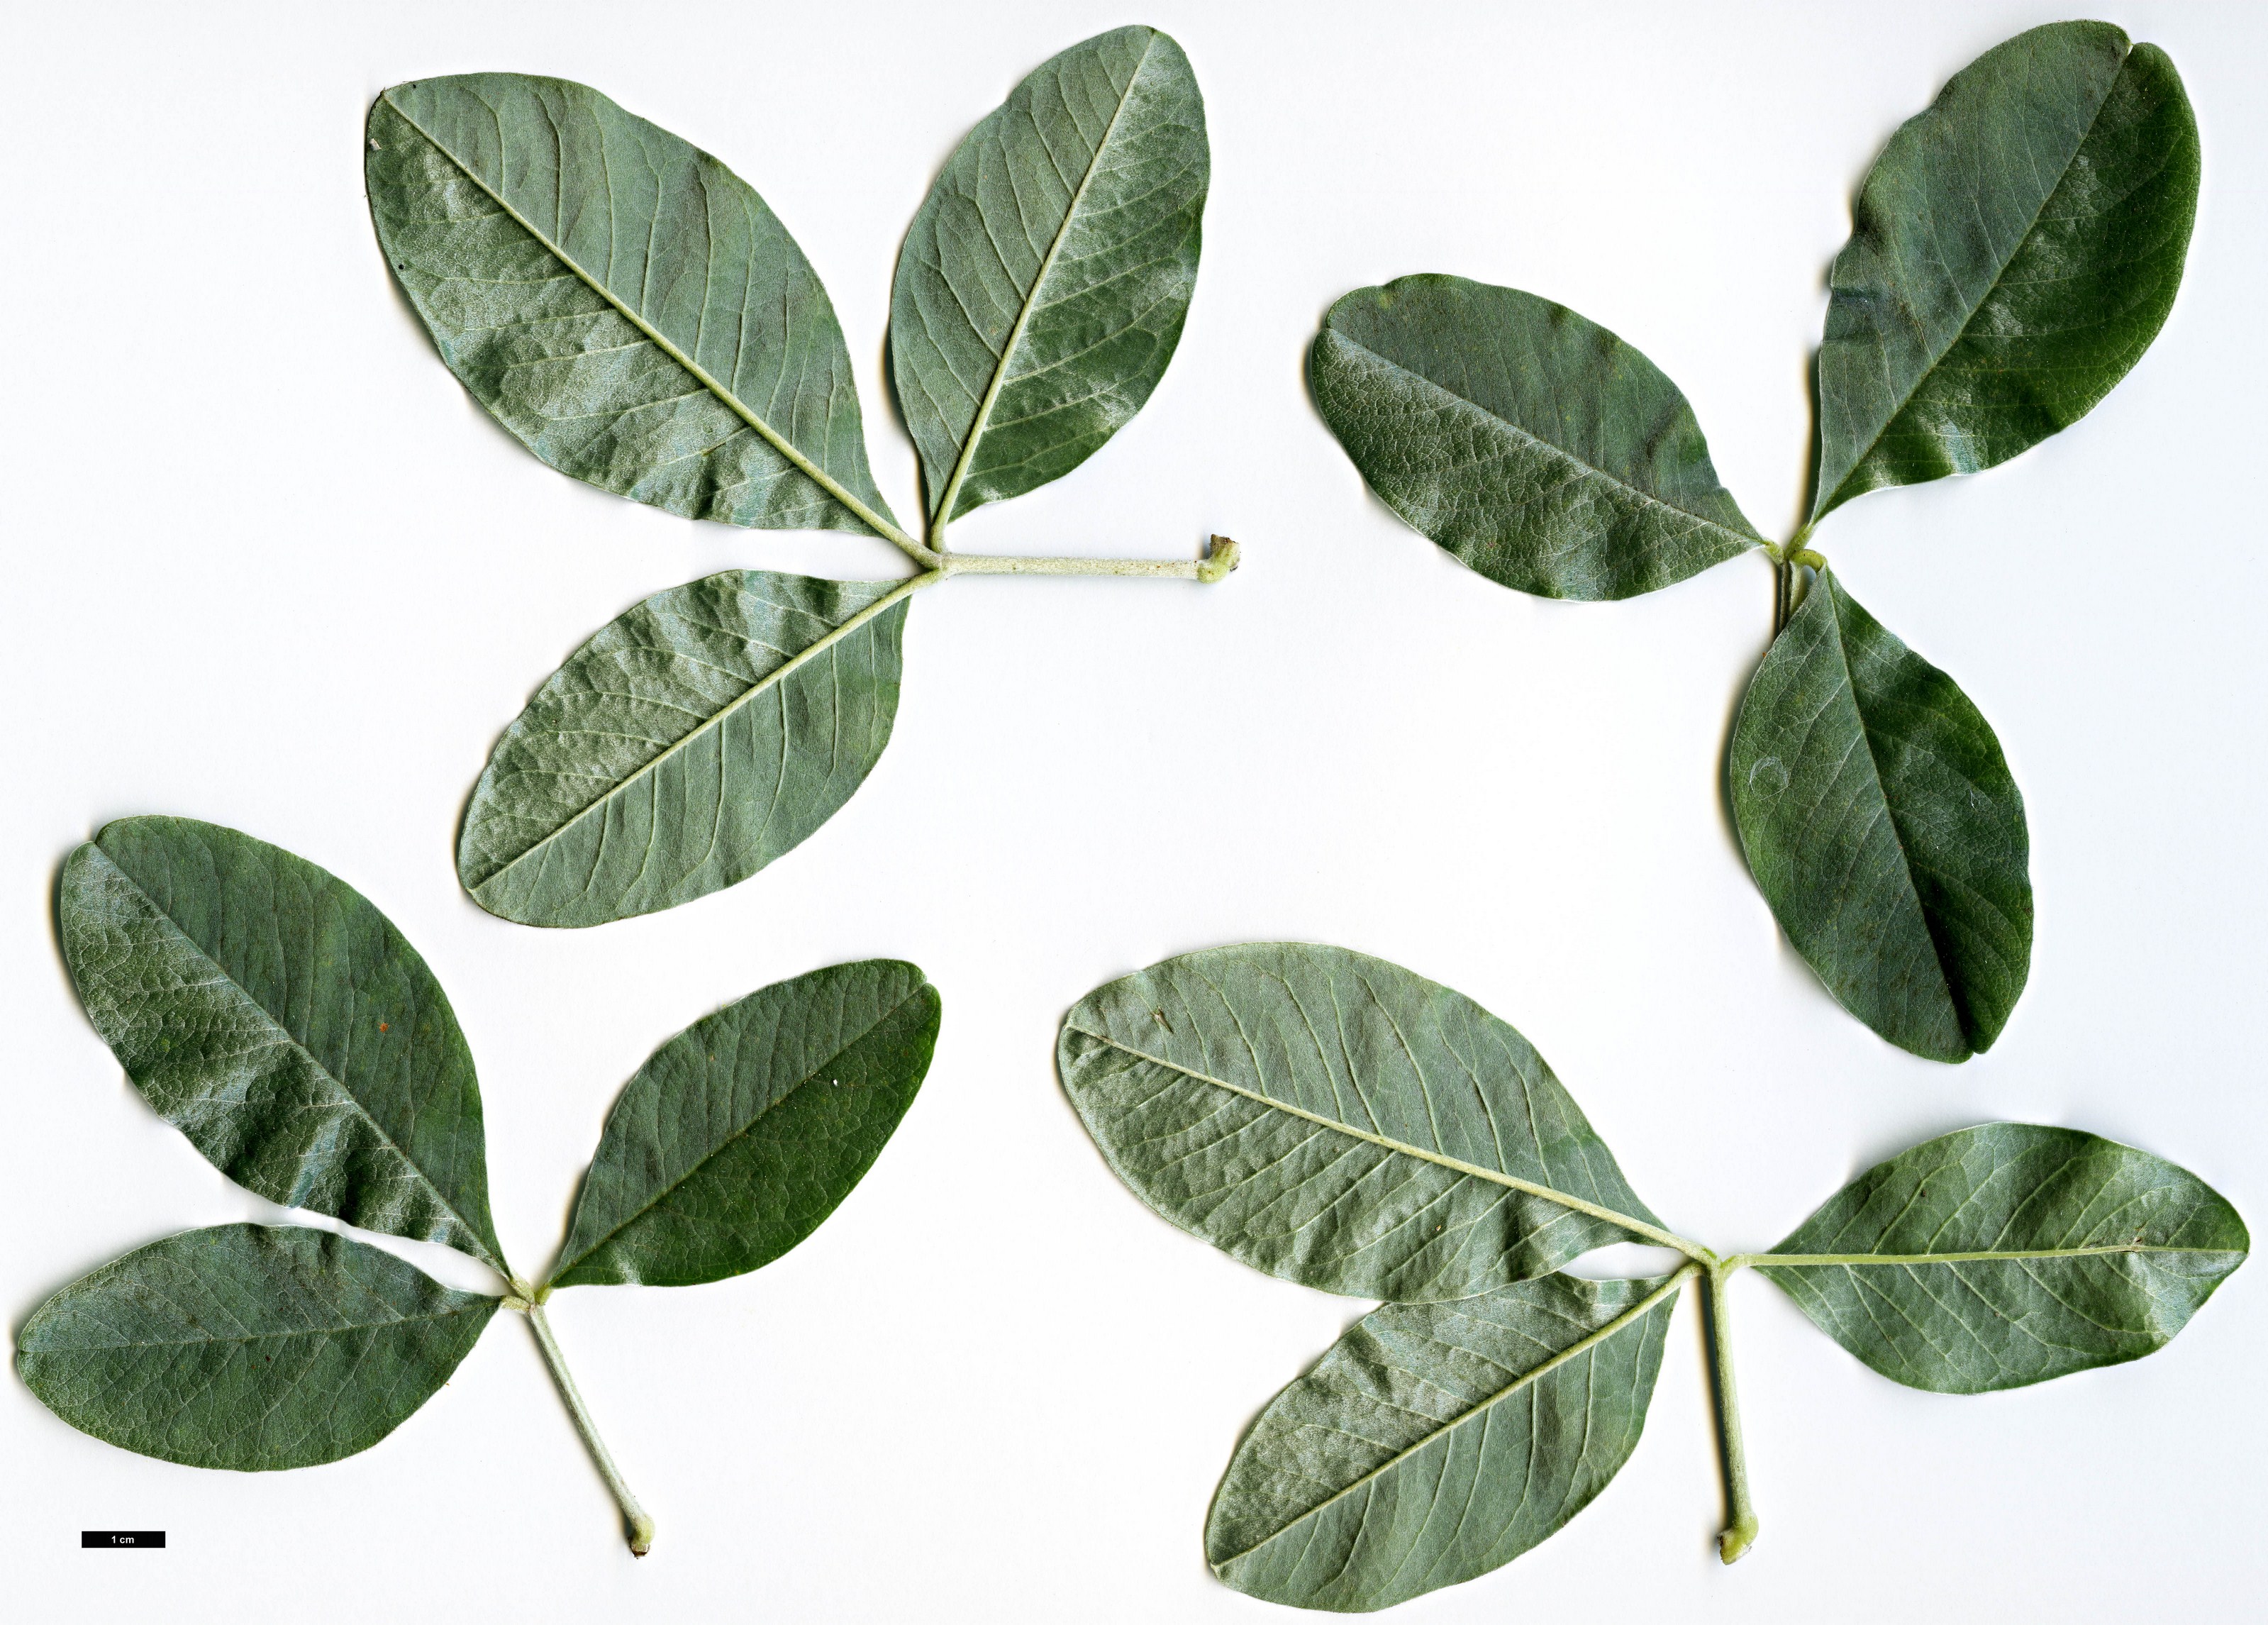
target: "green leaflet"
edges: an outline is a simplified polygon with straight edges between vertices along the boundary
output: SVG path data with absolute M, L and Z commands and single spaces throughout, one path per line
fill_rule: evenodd
M 800 843 L 847 801 L 879 758 L 895 720 L 901 676 L 905 597 L 891 582 L 842 582 L 767 572 L 733 570 L 651 596 L 593 636 L 549 679 L 497 744 L 465 815 L 457 859 L 462 884 L 490 912 L 527 925 L 586 927 L 673 906 L 737 883 Z
M 1314 1367 L 1273 1398 L 1239 1446 L 1213 1501 L 1205 1532 L 1207 1560 L 1226 1584 L 1270 1602 L 1345 1613 L 1381 1609 L 1496 1569 L 1555 1533 L 1601 1493 L 1637 1445 L 1655 1384 L 1681 1275 L 1653 1280 L 1591 1282 L 1556 1274 L 1451 1304 L 1384 1305 L 1348 1330 Z
M 498 1307 L 496 1298 L 447 1289 L 394 1256 L 351 1238 L 306 1229 L 233 1224 L 186 1232 L 138 1249 L 67 1286 L 29 1317 L 18 1339 L 17 1367 L 28 1387 L 64 1422 L 115 1445 L 190 1466 L 254 1472 L 319 1465 L 365 1450 L 386 1437 L 447 1381 Z
M 56 1294 L 19 1332 L 18 1369 L 40 1399 L 74 1426 L 122 1447 L 191 1465 L 254 1470 L 317 1465 L 364 1450 L 390 1432 L 446 1381 L 498 1306 L 526 1315 L 563 1400 L 622 1512 L 632 1554 L 644 1555 L 655 1532 L 599 1437 L 544 1312 L 549 1293 L 506 1270 L 489 1219 L 479 1098 L 464 1040 L 425 965 L 367 901 L 320 868 L 236 831 L 178 818 L 114 822 L 67 860 L 61 888 L 63 949 L 90 1016 L 139 1087 L 225 1173 L 273 1200 L 463 1248 L 509 1278 L 508 1297 L 455 1292 L 363 1242 L 311 1230 L 234 1224 L 178 1236 L 115 1260 Z M 857 1185 L 912 1100 L 935 1046 L 939 998 L 915 966 L 873 960 L 823 971 L 753 993 L 666 1043 L 622 1094 L 585 1183 L 558 1280 L 688 1284 L 755 1269 L 806 1237 Z
M 891 354 L 899 406 L 919 451 L 933 524 L 1036 488 L 1075 469 L 1135 415 L 1159 381 L 1176 346 L 1194 287 L 1210 165 L 1203 101 L 1190 66 L 1176 42 L 1154 29 L 1130 26 L 1081 42 L 1042 64 L 967 137 L 945 166 L 909 229 L 897 266 L 892 299 Z
M 1067 1089 L 1112 1169 L 1160 1215 L 1256 1268 L 1331 1290 L 1389 1296 L 1269 1404 L 1235 1449 L 1204 1531 L 1207 1560 L 1229 1586 L 1273 1602 L 1343 1613 L 1379 1609 L 1489 1572 L 1550 1536 L 1598 1495 L 1633 1451 L 1651 1400 L 1675 1294 L 1689 1279 L 1705 1286 L 1710 1369 L 1728 1503 L 1720 1558 L 1737 1562 L 1758 1538 L 1734 1375 L 1727 1282 L 1751 1266 L 1771 1276 L 1818 1325 L 1878 1371 L 1911 1385 L 1958 1394 L 2014 1386 L 2151 1354 L 2171 1340 L 2249 1251 L 2246 1228 L 2228 1203 L 2192 1175 L 2157 1158 L 2078 1131 L 1992 1123 L 1914 1147 L 1855 1181 L 1769 1254 L 1723 1256 L 1647 1217 L 1614 1225 L 1571 1206 L 1582 1244 L 1488 1214 L 1479 1248 L 1426 1225 L 1471 1224 L 1459 1200 L 1490 1183 L 1472 1135 L 1501 1136 L 1503 1164 L 1522 1160 L 1544 1119 L 1559 1126 L 1555 1166 L 1627 1190 L 1571 1099 L 1513 1030 L 1448 990 L 1345 949 L 1278 943 L 1189 954 L 1096 991 L 1070 1013 L 1058 1050 Z M 1445 1303 L 1460 1267 L 1468 1283 L 1498 1254 L 1522 1265 L 1631 1237 L 1675 1249 L 1686 1260 L 1668 1277 L 1591 1282 L 1538 1267 Z M 1437 1177 L 1454 1160 L 1470 1186 Z M 1499 1202 L 1521 1187 L 1498 1175 Z
M 554 469 L 676 514 L 753 527 L 892 533 L 896 527 L 869 473 L 855 384 L 843 336 L 824 288 L 791 236 L 755 191 L 714 159 L 578 84 L 517 74 L 475 74 L 396 85 L 379 96 L 369 117 L 364 166 L 373 221 L 389 263 L 452 371 L 509 432 Z
M 577 1207 L 552 1285 L 623 1282 L 681 1287 L 756 1270 L 808 1237 L 863 1177 L 909 1107 L 929 1067 L 939 1023 L 940 998 L 914 965 L 879 959 L 832 967 L 768 987 L 708 1016 L 661 1045 L 624 1090 L 609 1117 Z
M 1756 1265 L 1824 1331 L 1879 1373 L 1910 1386 L 1948 1393 L 1989 1392 L 2145 1356 L 2167 1344 L 2250 1252 L 2247 1228 L 2226 1200 L 2186 1170 L 2139 1150 L 2076 1130 L 1999 1122 L 1964 1130 L 1914 1147 L 1855 1179 Z
M 1865 491 L 1976 471 L 2006 461 L 2084 417 L 2136 362 L 2165 321 L 2181 277 L 2200 185 L 2198 130 L 2179 78 L 2165 54 L 2104 23 L 2068 22 L 2033 29 L 1989 51 L 1951 79 L 1931 107 L 1900 128 L 1870 172 L 1853 209 L 1853 235 L 1834 262 L 1825 337 L 1819 355 L 1820 454 L 1814 520 Z
M 1058 1044 L 1058 1066 L 1071 1100 L 1116 1172 L 1161 1215 L 1258 1269 L 1329 1291 L 1411 1301 L 1457 1299 L 1547 1273 L 1599 1245 L 1660 1235 L 1657 1224 L 1580 1111 L 1520 1033 L 1462 996 L 1385 962 L 1336 948 L 1276 942 L 1217 949 L 1168 960 L 1093 992 L 1066 1016 Z
M 1825 570 L 1757 671 L 1734 724 L 1728 768 L 1734 809 L 1750 868 L 1789 939 L 1844 1007 L 1893 1044 L 1934 1060 L 1958 1061 L 1992 1045 L 2028 977 L 2033 915 L 2023 803 L 1989 726 L 1954 683 L 1881 627 Z
M 482 1105 L 471 1058 L 446 996 L 416 952 L 367 900 L 324 869 L 231 829 L 173 817 L 116 820 L 69 857 L 62 878 L 59 912 L 63 954 L 89 1017 L 143 1095 L 227 1177 L 272 1201 L 330 1215 L 370 1230 L 452 1245 L 504 1272 L 489 1208 Z
M 1309 376 L 1320 411 L 1368 484 L 1401 518 L 1472 568 L 1506 587 L 1552 598 L 1620 599 L 1672 585 L 1764 542 L 1718 480 L 1693 410 L 1675 387 L 1637 349 L 1573 312 L 1529 293 L 1440 275 L 1418 275 L 1346 294 L 1333 306 L 1310 352 Z

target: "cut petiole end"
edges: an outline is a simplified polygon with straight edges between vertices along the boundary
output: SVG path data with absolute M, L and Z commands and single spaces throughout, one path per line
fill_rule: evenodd
M 1740 1518 L 1719 1534 L 1719 1550 L 1721 1562 L 1727 1566 L 1737 1562 L 1753 1547 L 1758 1534 L 1760 1525 L 1752 1512 Z
M 1216 535 L 1211 537 L 1206 558 L 1197 567 L 1197 580 L 1206 584 L 1217 584 L 1239 567 L 1241 561 L 1241 545 L 1230 537 Z

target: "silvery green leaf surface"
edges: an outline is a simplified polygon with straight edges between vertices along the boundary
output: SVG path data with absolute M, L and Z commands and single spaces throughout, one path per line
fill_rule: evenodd
M 1835 260 L 1818 373 L 1821 438 L 1814 519 L 1865 491 L 1977 471 L 2007 460 L 2083 417 L 2138 360 L 2166 320 L 2181 278 L 2199 188 L 2198 132 L 2178 75 L 2163 52 L 2101 22 L 2065 22 L 2030 30 L 1987 52 L 1949 81 L 1934 103 L 1896 133 L 1864 182 L 1853 210 L 1853 235 Z
M 71 1426 L 123 1448 L 190 1466 L 252 1471 L 315 1466 L 364 1451 L 385 1437 L 447 1381 L 498 1307 L 497 1298 L 450 1290 L 389 1253 L 345 1237 L 302 1228 L 232 1224 L 183 1233 L 138 1249 L 65 1287 L 26 1319 L 18 1339 L 17 1370 L 40 1400 Z
M 879 959 L 829 967 L 759 991 L 698 1022 L 662 1045 L 628 1085 L 610 1114 L 577 1207 L 553 1283 L 696 1284 L 755 1270 L 790 1250 L 814 1230 L 862 1178 L 911 1104 L 931 1061 L 941 1015 L 939 993 L 912 964 Z
M 1449 1304 L 1386 1304 L 1351 1327 L 1311 1370 L 1279 1392 L 1249 1429 L 1217 1491 L 1205 1529 L 1206 1558 L 1225 1584 L 1271 1602 L 1336 1612 L 1372 1612 L 1500 1567 L 1557 1532 L 1602 1491 L 1637 1445 L 1659 1370 L 1678 1279 L 1592 1282 L 1555 1274 Z
M 376 100 L 367 124 L 364 160 L 372 218 L 388 262 L 451 370 L 512 434 L 555 469 L 680 515 L 752 527 L 889 533 L 895 527 L 869 472 L 853 373 L 829 299 L 794 240 L 757 193 L 712 157 L 577 83 L 518 74 L 478 73 L 395 85 Z
M 1115 1172 L 1162 1216 L 1262 1271 L 1336 1293 L 1411 1301 L 1458 1299 L 1550 1272 L 1590 1249 L 1660 1230 L 1576 1104 L 1520 1033 L 1462 995 L 1381 960 L 1330 947 L 1275 942 L 1216 949 L 1169 959 L 1093 992 L 1067 1015 L 1058 1044 L 1058 1067 L 1071 1101 Z
M 1506 586 L 1550 598 L 1620 599 L 1667 587 L 1761 543 L 1762 539 L 1718 480 L 1693 410 L 1674 384 L 1631 344 L 1567 308 L 1527 292 L 1440 275 L 1418 275 L 1345 294 L 1332 307 L 1309 355 L 1309 377 L 1319 410 L 1367 484 L 1400 517 L 1473 569 Z
M 1160 380 L 1176 346 L 1194 288 L 1210 164 L 1202 94 L 1177 43 L 1152 28 L 1130 26 L 1086 40 L 1043 63 L 968 136 L 944 166 L 906 235 L 894 283 L 891 324 L 892 371 L 902 411 L 920 454 L 930 514 L 941 521 L 1040 486 L 1075 469 L 1137 413 Z
M 2249 1252 L 2249 1232 L 2229 1203 L 2192 1174 L 2162 1159 L 2092 1134 L 2068 1129 L 1999 1122 L 1949 1134 L 1904 1152 L 1854 1180 L 1756 1264 L 1815 1324 L 1879 1373 L 1910 1386 L 1948 1393 L 1989 1392 L 2145 1356 L 2167 1344 Z
M 836 581 L 769 572 L 729 571 L 652 595 L 595 634 L 548 680 L 498 742 L 473 794 L 460 832 L 457 863 L 463 885 L 490 912 L 526 924 L 580 927 L 670 907 L 738 883 L 800 843 L 843 806 L 874 765 L 888 739 L 899 696 L 906 599 L 881 606 L 895 582 Z
M 2026 982 L 2034 924 L 2022 800 L 1989 725 L 1954 682 L 1881 626 L 1823 570 L 1755 675 L 1734 725 L 1728 766 L 1734 812 L 1751 870 L 1789 940 L 1845 1008 L 1895 1045 L 1931 1059 L 1958 1062 L 1989 1048 L 1999 1034 Z
M 65 861 L 59 906 L 63 952 L 89 1017 L 143 1096 L 227 1177 L 274 1202 L 331 1215 L 364 1229 L 454 1246 L 505 1272 L 489 1208 L 482 1104 L 471 1057 L 446 998 L 418 954 L 367 899 L 316 865 L 234 831 L 178 817 L 136 817 L 113 822 Z

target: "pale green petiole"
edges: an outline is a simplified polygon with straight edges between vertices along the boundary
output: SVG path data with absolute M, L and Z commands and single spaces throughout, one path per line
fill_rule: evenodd
M 1804 545 L 1812 532 L 1808 524 L 1798 530 L 1785 544 L 1776 547 L 1767 545 L 1764 550 L 1774 567 L 1774 589 L 1772 625 L 1775 639 L 1786 627 L 1802 595 L 1797 592 L 1803 569 L 1808 568 L 1815 572 L 1826 567 L 1824 558 Z
M 629 1546 L 633 1556 L 643 1557 L 650 1552 L 656 1527 L 628 1486 L 598 1431 L 568 1368 L 541 1305 L 549 1294 L 514 1277 L 512 1294 L 504 1298 L 504 1307 L 523 1313 L 534 1330 L 537 1341 L 577 1429 L 622 1513 Z
M 1189 562 L 1066 558 L 929 554 L 932 565 L 920 574 L 903 579 L 887 593 L 806 646 L 743 695 L 743 700 L 774 690 L 779 682 L 799 668 L 810 663 L 912 595 L 958 574 L 1022 574 L 1162 577 L 1215 583 L 1236 568 L 1241 558 L 1238 544 L 1228 537 L 1213 536 L 1207 559 Z
M 1750 1497 L 1727 1323 L 1726 1284 L 1737 1265 L 1721 1263 L 1707 1269 L 1706 1317 L 1710 1340 L 1710 1359 L 1727 1501 L 1727 1525 L 1719 1537 L 1719 1548 L 1722 1562 L 1728 1565 L 1739 1560 L 1755 1544 L 1759 1526 Z
M 1671 1282 L 1673 1286 L 1697 1273 L 1706 1278 L 1704 1312 L 1709 1343 L 1708 1358 L 1727 1505 L 1727 1525 L 1719 1538 L 1719 1555 L 1726 1565 L 1735 1562 L 1753 1547 L 1760 1529 L 1751 1499 L 1734 1370 L 1725 1285 L 1735 1272 L 1760 1260 L 1759 1254 L 1721 1258 L 1700 1245 L 1663 1230 L 1648 1238 L 1665 1241 L 1685 1253 L 1688 1259 Z
M 1190 561 L 1053 557 L 991 556 L 936 551 L 928 574 L 921 581 L 963 574 L 1073 575 L 1191 580 L 1211 584 L 1224 579 L 1240 562 L 1240 546 L 1230 538 L 1215 536 L 1205 559 Z
M 1237 567 L 1240 549 L 1229 537 L 1214 536 L 1207 558 L 1201 561 L 1186 561 L 971 555 L 957 553 L 943 555 L 941 574 L 1020 574 L 1086 575 L 1193 580 L 1213 584 Z

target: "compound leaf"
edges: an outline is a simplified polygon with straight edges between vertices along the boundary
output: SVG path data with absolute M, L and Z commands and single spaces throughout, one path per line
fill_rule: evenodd
M 2193 1175 L 2161 1159 L 2092 1134 L 2065 1128 L 1998 1122 L 1949 1134 L 1900 1154 L 1853 1181 L 1756 1264 L 1817 1326 L 1878 1372 L 1906 1385 L 1946 1393 L 1976 1393 L 2025 1385 L 2082 1370 L 2137 1359 L 2164 1347 L 2248 1254 L 2249 1233 L 2230 1204 Z
M 906 599 L 883 603 L 896 583 L 830 580 L 760 571 L 729 571 L 651 596 L 600 631 L 552 675 L 498 742 L 469 802 L 458 846 L 460 879 L 484 909 L 524 924 L 585 927 L 674 906 L 740 882 L 806 838 L 848 800 L 874 765 L 890 735 L 899 694 Z
M 1953 681 L 1881 628 L 1824 569 L 1754 676 L 1734 726 L 1729 764 L 1733 807 L 1749 864 L 1789 940 L 1844 1007 L 1891 1043 L 1929 1059 L 1959 1062 L 1992 1046 L 2021 993 L 2028 975 L 2033 916 L 2023 802 L 1989 725 Z
M 1818 373 L 1822 442 L 1813 519 L 1865 491 L 1977 471 L 2007 460 L 2085 416 L 2138 360 L 2165 321 L 2181 277 L 2199 190 L 2198 129 L 2178 76 L 2164 53 L 2101 22 L 2066 22 L 2032 29 L 1989 51 L 1951 79 L 1931 107 L 1899 129 L 1868 175 L 1853 209 L 1853 236 L 1835 260 Z
M 1528 293 L 1442 275 L 1418 275 L 1346 294 L 1332 307 L 1309 356 L 1310 380 L 1321 413 L 1369 485 L 1397 515 L 1473 569 L 1506 586 L 1550 598 L 1623 599 L 1668 586 L 1759 544 L 1762 539 L 1718 480 L 1694 412 L 1676 387 L 1636 349 L 1571 310 Z
M 447 1381 L 498 1307 L 497 1298 L 448 1289 L 391 1254 L 345 1237 L 307 1229 L 238 1223 L 186 1232 L 138 1249 L 67 1286 L 28 1318 L 18 1338 L 17 1366 L 26 1385 L 61 1418 L 86 1433 L 131 1451 L 191 1466 L 249 1471 L 295 1468 L 335 1460 L 378 1444 Z
M 682 516 L 766 528 L 823 528 L 891 535 L 896 528 L 869 472 L 853 373 L 836 317 L 812 266 L 762 198 L 715 159 L 577 83 L 516 74 L 484 72 L 391 86 L 373 104 L 366 132 L 366 181 L 374 224 L 387 260 L 450 369 L 509 432 L 554 469 Z
M 63 954 L 88 1016 L 143 1096 L 227 1177 L 274 1202 L 331 1215 L 364 1229 L 450 1245 L 506 1273 L 490 1215 L 482 1106 L 472 1060 L 446 998 L 420 957 L 375 906 L 320 867 L 232 830 L 176 817 L 136 817 L 113 822 L 65 861 L 59 915 Z
M 598 1283 L 696 1284 L 755 1270 L 788 1251 L 814 1231 L 862 1178 L 909 1106 L 931 1062 L 940 1017 L 940 997 L 915 965 L 876 959 L 827 968 L 759 991 L 710 1016 L 665 1043 L 632 1079 L 610 1114 L 571 1222 L 553 1285 Z
M 1059 1069 L 1072 1103 L 1118 1177 L 1165 1218 L 1263 1272 L 1337 1293 L 1414 1302 L 1462 1298 L 1543 1274 L 1597 1246 L 1661 1233 L 1576 1104 L 1519 1032 L 1460 994 L 1381 960 L 1330 947 L 1276 942 L 1216 949 L 1173 958 L 1096 990 L 1068 1014 L 1058 1045 Z
M 1605 1488 L 1637 1445 L 1655 1383 L 1680 1277 L 1598 1282 L 1555 1274 L 1450 1304 L 1386 1304 L 1351 1327 L 1313 1369 L 1272 1399 L 1238 1448 L 1216 1496 L 1205 1531 L 1207 1561 L 1227 1585 L 1274 1603 L 1342 1612 L 1375 1611 L 1497 1569 L 1554 1533 Z
M 969 134 L 945 166 L 909 227 L 895 274 L 890 348 L 898 403 L 921 455 L 929 512 L 939 522 L 1049 483 L 1079 466 L 1138 412 L 1159 381 L 1177 344 L 1195 284 L 1210 161 L 1202 97 L 1187 59 L 1174 41 L 1150 27 L 1128 26 L 1086 40 L 1043 63 Z

